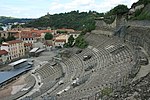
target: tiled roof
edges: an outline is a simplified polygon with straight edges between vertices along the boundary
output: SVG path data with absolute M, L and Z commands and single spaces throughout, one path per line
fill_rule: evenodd
M 32 46 L 32 43 L 25 43 L 24 46 Z
M 32 38 L 33 36 L 32 32 L 30 31 L 22 31 L 21 34 L 21 38 Z
M 10 44 L 22 43 L 22 41 L 20 40 L 13 40 L 11 41 L 10 41 L 5 42 L 9 44 L 12 45 Z
M 36 33 L 36 36 L 39 37 L 40 37 L 42 33 L 51 33 L 55 31 L 52 30 L 33 30 L 30 32 L 35 33 Z
M 54 31 L 52 30 L 32 30 L 30 31 L 22 31 L 21 34 L 21 38 L 29 38 L 36 37 L 40 37 L 42 33 L 47 33 L 48 32 L 52 33 Z
M 55 42 L 66 42 L 66 39 L 56 39 Z
M 4 50 L 0 50 L 0 55 L 4 55 L 8 54 L 8 52 Z

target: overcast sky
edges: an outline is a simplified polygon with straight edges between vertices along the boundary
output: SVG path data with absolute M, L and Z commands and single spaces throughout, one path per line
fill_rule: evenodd
M 128 6 L 130 8 L 132 4 L 133 3 L 139 0 L 0 0 L 0 16 L 10 16 L 20 18 L 38 18 L 45 15 L 48 11 L 51 14 L 60 13 L 69 12 L 75 10 L 84 11 L 88 11 L 90 10 L 100 12 L 104 12 L 108 11 L 119 4 L 124 4 Z

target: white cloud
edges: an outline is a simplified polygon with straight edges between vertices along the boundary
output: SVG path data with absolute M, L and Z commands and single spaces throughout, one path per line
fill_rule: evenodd
M 59 2 L 59 0 L 55 0 L 55 2 L 52 2 L 50 6 L 50 13 L 55 14 L 53 13 L 68 12 L 74 10 L 86 11 L 93 10 L 100 12 L 104 12 L 108 11 L 119 4 L 123 4 L 128 5 L 129 8 L 133 3 L 137 1 L 138 0 L 104 0 L 100 2 L 101 1 L 91 0 L 73 0 L 67 3 L 62 4 L 62 3 Z
M 88 11 L 90 10 L 100 12 L 104 12 L 108 11 L 119 4 L 124 4 L 129 6 L 127 7 L 130 7 L 132 3 L 138 1 L 136 0 L 13 0 L 15 1 L 9 0 L 2 0 L 0 4 L 0 11 L 1 15 L 8 16 L 18 17 L 29 18 L 37 18 L 43 16 L 48 12 L 51 14 L 60 13 L 69 12 L 75 10 L 84 11 Z

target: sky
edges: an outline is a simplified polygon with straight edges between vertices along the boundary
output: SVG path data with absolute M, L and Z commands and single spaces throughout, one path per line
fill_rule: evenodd
M 0 16 L 8 16 L 19 18 L 38 18 L 45 15 L 49 12 L 49 14 L 53 14 L 60 13 L 69 12 L 75 10 L 79 10 L 80 12 L 85 11 L 90 11 L 88 10 L 95 11 L 96 11 L 100 13 L 102 12 L 106 12 L 108 11 L 119 4 L 123 4 L 128 6 L 129 9 L 133 3 L 139 1 L 137 0 L 0 0 Z

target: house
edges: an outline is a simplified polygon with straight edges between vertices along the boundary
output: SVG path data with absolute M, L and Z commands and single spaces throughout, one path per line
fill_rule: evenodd
M 30 51 L 33 47 L 32 43 L 24 43 L 25 51 L 26 53 Z
M 54 43 L 55 46 L 58 47 L 63 47 L 64 44 L 68 42 L 69 35 L 59 35 L 53 39 Z
M 45 39 L 45 34 L 48 33 L 54 34 L 56 32 L 53 30 L 32 30 L 31 32 L 35 34 L 36 34 L 36 39 L 43 42 Z
M 68 40 L 71 35 L 75 38 L 73 39 L 75 39 L 79 36 L 81 32 L 79 31 L 73 31 L 72 29 L 73 32 L 70 31 L 70 33 L 64 34 L 59 34 L 55 35 L 53 41 L 54 41 L 53 45 L 57 47 L 63 47 L 65 43 L 68 43 Z
M 25 55 L 25 53 L 24 42 L 20 40 L 15 40 L 11 41 L 3 42 L 1 46 L 1 50 L 4 50 L 8 52 L 8 60 L 11 61 L 11 60 L 19 58 Z
M 57 33 L 68 33 L 75 32 L 75 30 L 71 29 L 61 28 L 63 29 L 57 29 Z
M 26 43 L 35 43 L 37 41 L 36 38 L 36 34 L 31 32 L 32 31 L 21 31 L 21 35 L 20 33 L 21 37 L 20 35 L 22 41 Z
M 51 50 L 53 46 L 53 41 L 49 40 L 46 40 L 44 44 L 44 45 L 46 49 L 47 50 Z
M 8 57 L 8 52 L 5 50 L 0 50 L 0 64 L 4 64 L 7 63 Z

